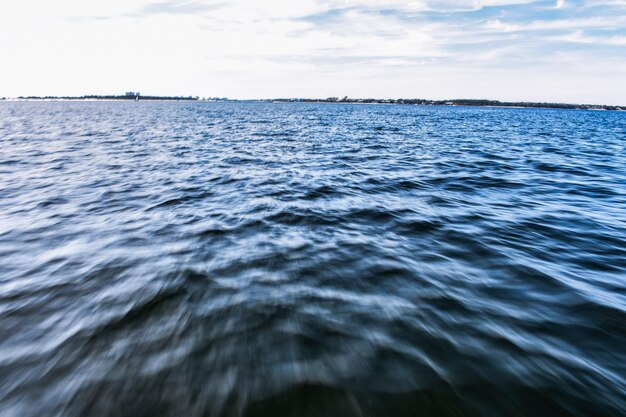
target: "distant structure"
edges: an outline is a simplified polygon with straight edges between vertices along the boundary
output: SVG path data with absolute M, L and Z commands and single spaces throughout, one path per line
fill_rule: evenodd
M 125 97 L 134 97 L 138 98 L 140 96 L 140 92 L 136 92 L 131 91 L 124 93 Z
M 226 97 L 203 97 L 201 100 L 203 101 L 216 102 L 231 101 Z M 200 98 L 196 96 L 195 98 L 196 100 Z

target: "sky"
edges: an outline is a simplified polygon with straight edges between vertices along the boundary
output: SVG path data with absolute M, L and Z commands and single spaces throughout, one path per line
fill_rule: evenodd
M 355 98 L 480 98 L 519 101 L 542 101 L 626 105 L 626 0 L 229 0 L 2 0 L 0 7 L 0 96 L 111 94 L 136 91 L 146 94 L 241 98 L 265 98 L 349 96 Z

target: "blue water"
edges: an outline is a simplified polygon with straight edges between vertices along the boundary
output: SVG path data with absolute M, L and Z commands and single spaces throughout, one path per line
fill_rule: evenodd
M 558 110 L 366 105 L 218 103 L 4 103 L 0 104 L 0 416 L 534 416 L 626 416 L 626 113 Z

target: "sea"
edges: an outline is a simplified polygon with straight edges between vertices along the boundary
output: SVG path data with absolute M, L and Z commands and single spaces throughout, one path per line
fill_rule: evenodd
M 0 417 L 111 416 L 120 417 L 377 416 L 626 416 L 626 112 L 436 106 L 281 103 L 138 102 L 0 102 Z

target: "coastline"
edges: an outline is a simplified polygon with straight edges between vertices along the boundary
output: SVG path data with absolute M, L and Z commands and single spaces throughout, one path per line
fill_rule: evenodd
M 276 103 L 301 103 L 324 104 L 412 105 L 464 107 L 518 108 L 516 109 L 532 108 L 582 110 L 611 111 L 626 111 L 626 106 L 618 105 L 558 103 L 544 102 L 509 102 L 494 100 L 466 99 L 438 100 L 416 99 L 354 99 L 346 97 L 342 99 L 333 98 L 321 99 L 293 98 L 251 99 L 204 98 L 188 96 L 116 96 L 110 95 L 104 96 L 90 95 L 88 96 L 56 96 L 0 97 L 0 102 L 74 102 L 78 101 L 85 102 L 134 102 L 138 101 L 193 102 L 231 102 Z
M 184 96 L 145 96 L 137 94 L 113 95 L 95 95 L 73 96 L 29 96 L 7 97 L 0 97 L 0 101 L 132 101 L 198 101 L 200 97 Z
M 444 106 L 459 107 L 457 106 L 472 107 L 515 108 L 536 108 L 555 109 L 588 110 L 626 111 L 626 106 L 620 105 L 588 104 L 555 103 L 547 102 L 509 102 L 494 100 L 468 99 L 435 100 L 417 99 L 352 99 L 346 98 L 339 100 L 332 98 L 327 99 L 275 99 L 270 101 L 280 103 L 288 102 L 311 103 L 361 104 L 413 105 Z

